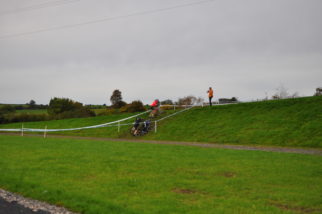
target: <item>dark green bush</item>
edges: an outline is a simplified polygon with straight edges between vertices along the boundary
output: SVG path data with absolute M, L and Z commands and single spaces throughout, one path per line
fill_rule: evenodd
M 84 108 L 82 103 L 76 102 L 67 98 L 58 98 L 56 97 L 51 99 L 47 110 L 49 115 L 55 115 L 60 114 L 64 112 L 73 111 Z
M 94 112 L 87 108 L 80 108 L 82 109 L 78 109 L 70 111 L 65 111 L 59 114 L 53 115 L 52 114 L 52 118 L 57 119 L 73 118 L 90 117 L 96 116 Z
M 59 98 L 55 97 L 50 100 L 49 106 L 47 111 L 50 116 L 55 119 L 73 118 L 84 117 L 90 117 L 95 116 L 95 113 L 88 108 L 84 107 L 82 103 L 76 102 L 67 98 Z
M 9 113 L 11 114 L 0 115 L 0 123 L 7 123 L 20 122 L 24 122 L 41 121 L 50 120 L 50 117 L 46 114 L 35 114 L 23 113 L 19 114 Z
M 11 113 L 13 113 L 17 110 L 11 105 L 2 105 L 0 108 L 0 115 Z
M 136 101 L 134 101 L 130 104 L 128 104 L 120 109 L 120 112 L 131 112 L 129 113 L 136 112 L 141 112 L 146 110 L 142 102 L 138 100 Z
M 116 114 L 120 113 L 119 109 L 109 108 L 108 108 L 103 111 L 99 111 L 101 112 L 97 113 L 97 116 L 105 116 L 109 115 Z

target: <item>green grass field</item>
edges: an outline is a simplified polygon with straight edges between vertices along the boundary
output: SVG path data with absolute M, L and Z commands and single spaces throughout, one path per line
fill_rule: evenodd
M 157 133 L 150 133 L 143 139 L 161 140 L 184 141 L 233 144 L 275 146 L 304 147 L 309 147 L 322 148 L 322 96 L 318 97 L 311 97 L 281 100 L 236 104 L 232 105 L 194 108 L 176 116 L 165 120 L 159 123 Z M 54 128 L 71 128 L 104 123 L 127 117 L 131 114 L 119 114 L 115 115 L 86 118 L 24 123 L 24 127 L 33 128 L 43 128 L 47 125 L 47 129 Z M 110 127 L 77 131 L 56 133 L 62 135 L 72 135 L 98 137 L 121 138 L 134 138 L 129 134 L 130 126 L 123 126 L 120 132 L 117 132 L 117 127 Z M 0 128 L 21 128 L 21 123 L 0 125 Z M 134 119 L 126 122 L 134 122 Z M 165 114 L 171 113 L 171 110 Z
M 116 142 L 28 137 L 12 136 L 0 136 L 0 188 L 20 193 L 26 196 L 64 206 L 72 210 L 86 214 L 123 213 L 160 213 L 164 214 L 171 213 L 308 213 L 322 213 L 322 156 L 265 152 L 261 151 L 243 151 L 182 146 Z

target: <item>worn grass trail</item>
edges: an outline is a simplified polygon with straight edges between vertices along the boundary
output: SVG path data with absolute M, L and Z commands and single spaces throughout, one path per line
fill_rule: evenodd
M 320 213 L 322 209 L 322 173 L 321 156 L 276 153 L 256 151 L 243 151 L 207 148 L 175 146 L 151 144 L 137 144 L 125 142 L 110 142 L 87 140 L 40 138 L 34 137 L 4 136 L 0 135 L 0 187 L 12 191 L 21 193 L 26 196 L 64 206 L 75 211 L 86 213 L 286 213 L 299 212 Z
M 250 145 L 240 145 L 228 144 L 206 143 L 195 142 L 173 141 L 147 140 L 139 138 L 133 138 L 129 139 L 123 138 L 113 138 L 91 137 L 76 136 L 56 135 L 48 135 L 47 133 L 46 138 L 58 138 L 62 139 L 63 138 L 81 140 L 105 141 L 121 142 L 144 143 L 161 144 L 172 145 L 191 146 L 209 148 L 218 148 L 238 150 L 243 150 L 266 151 L 273 152 L 292 153 L 305 154 L 318 155 L 322 156 L 322 149 L 318 148 L 310 148 L 288 147 L 272 146 Z M 24 137 L 39 137 L 44 138 L 44 134 L 31 134 L 27 133 L 29 134 L 24 134 Z M 0 133 L 0 135 L 15 136 L 21 136 L 21 133 Z

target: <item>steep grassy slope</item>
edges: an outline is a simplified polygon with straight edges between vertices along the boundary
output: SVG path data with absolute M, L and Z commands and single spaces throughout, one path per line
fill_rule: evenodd
M 158 129 L 158 133 L 149 135 L 145 138 L 160 140 L 194 141 L 203 142 L 231 143 L 234 144 L 255 144 L 268 145 L 289 146 L 322 147 L 322 97 L 309 97 L 302 98 L 239 104 L 192 109 L 175 117 L 166 120 L 159 125 Z

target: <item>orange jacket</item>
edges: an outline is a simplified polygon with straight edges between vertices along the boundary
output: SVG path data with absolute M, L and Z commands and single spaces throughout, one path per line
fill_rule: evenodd
M 214 90 L 210 89 L 206 92 L 208 92 L 208 97 L 213 97 L 213 91 Z

